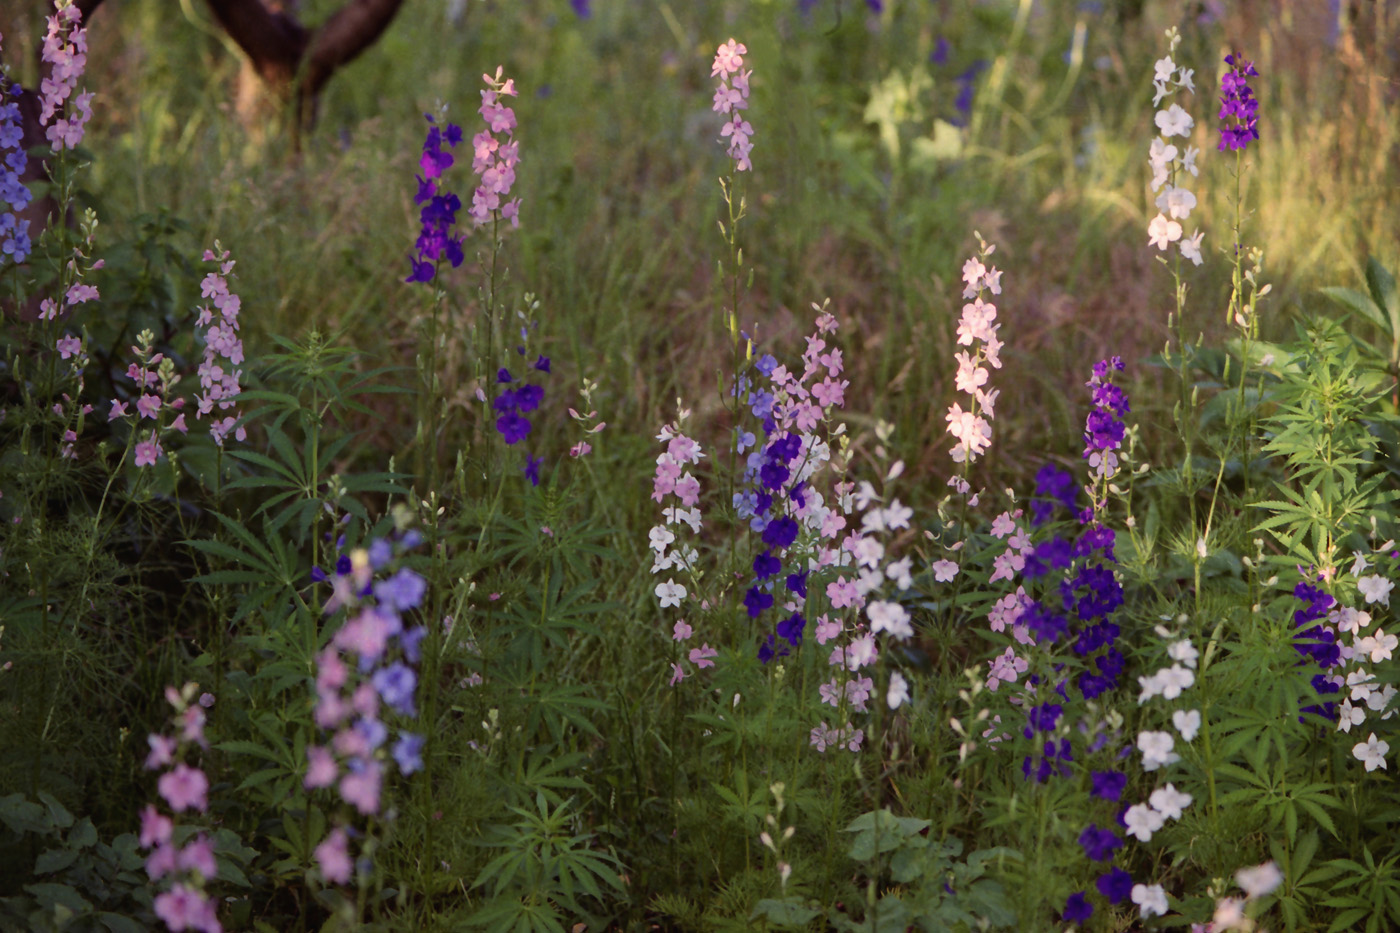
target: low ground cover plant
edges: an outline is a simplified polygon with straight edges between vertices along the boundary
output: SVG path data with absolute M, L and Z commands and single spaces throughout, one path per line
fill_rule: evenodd
M 1135 68 L 1130 168 L 1141 189 L 1130 232 L 1164 308 L 1160 349 L 1081 354 L 1067 393 L 1031 406 L 1030 262 L 1001 243 L 1005 224 L 959 218 L 961 250 L 924 274 L 945 310 L 906 332 L 841 294 L 805 293 L 796 311 L 770 303 L 787 198 L 764 161 L 793 157 L 776 88 L 793 65 L 760 24 L 758 42 L 710 35 L 688 78 L 707 150 L 694 154 L 719 231 L 705 246 L 704 324 L 653 359 L 581 325 L 546 267 L 580 231 L 534 227 L 534 204 L 567 197 L 530 111 L 553 94 L 542 77 L 486 57 L 467 97 L 431 103 L 404 158 L 380 175 L 405 209 L 392 256 L 378 347 L 314 326 L 278 333 L 259 322 L 244 244 L 169 210 L 109 223 L 99 188 L 102 158 L 89 137 L 103 94 L 88 91 L 89 24 L 61 0 L 46 14 L 37 100 L 44 139 L 25 136 L 16 76 L 0 75 L 0 293 L 6 315 L 0 380 L 0 929 L 11 930 L 1137 930 L 1387 930 L 1400 926 L 1400 849 L 1390 829 L 1400 801 L 1389 763 L 1396 730 L 1395 514 L 1400 292 L 1384 259 L 1366 257 L 1361 279 L 1281 307 L 1252 180 L 1268 166 L 1269 76 L 1240 48 L 1211 52 L 1215 13 L 1153 33 Z M 957 68 L 948 35 L 928 35 L 919 66 L 873 82 L 858 128 L 884 168 L 887 204 L 977 172 L 988 121 L 1008 120 L 1009 54 L 939 79 L 952 98 L 930 105 L 931 72 Z M 812 42 L 901 41 L 915 14 L 872 1 L 855 10 L 803 2 L 763 20 Z M 575 2 L 538 29 L 558 40 L 624 14 Z M 1019 42 L 1035 27 L 1024 4 L 967 26 Z M 1082 9 L 1063 63 L 1069 89 L 1085 58 Z M 832 122 L 833 152 L 858 135 Z

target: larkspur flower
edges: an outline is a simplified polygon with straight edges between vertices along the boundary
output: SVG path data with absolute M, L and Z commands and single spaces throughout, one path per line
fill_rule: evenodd
M 1141 919 L 1147 919 L 1153 916 L 1164 916 L 1168 909 L 1168 903 L 1164 889 L 1161 885 L 1151 885 L 1135 884 L 1131 891 L 1131 898 L 1134 904 L 1139 906 Z
M 1186 711 L 1178 710 L 1173 712 L 1172 718 L 1173 724 L 1186 742 L 1191 742 L 1199 732 L 1202 721 L 1200 712 L 1196 710 Z
M 515 112 L 501 101 L 505 97 L 519 96 L 513 79 L 502 79 L 503 69 L 498 67 L 494 76 L 485 73 L 482 77 L 488 89 L 481 91 L 481 105 L 478 111 L 486 124 L 486 129 L 473 137 L 473 170 L 481 180 L 474 192 L 469 213 L 478 227 L 493 221 L 508 220 L 514 228 L 519 226 L 520 198 L 506 201 L 514 183 L 519 159 L 519 144 L 513 135 L 516 124 Z
M 432 114 L 424 114 L 429 125 L 419 162 L 423 175 L 418 180 L 415 203 L 420 205 L 420 232 L 415 244 L 416 256 L 410 256 L 411 271 L 405 283 L 426 283 L 432 281 L 436 273 L 436 263 L 445 258 L 453 268 L 460 266 L 464 258 L 462 235 L 454 233 L 457 215 L 462 206 L 460 198 L 444 186 L 443 173 L 454 164 L 455 160 L 450 151 L 462 141 L 462 129 L 455 124 L 447 123 L 441 129 Z
M 1131 896 L 1134 884 L 1130 875 L 1121 868 L 1116 867 L 1097 879 L 1095 885 L 1098 891 L 1113 905 L 1117 905 Z
M 718 48 L 712 67 L 711 77 L 719 77 L 719 83 L 714 95 L 713 111 L 726 115 L 726 121 L 722 127 L 720 141 L 727 141 L 727 153 L 732 160 L 736 171 L 749 171 L 752 167 L 751 158 L 753 128 L 739 112 L 748 108 L 749 82 L 752 72 L 743 70 L 743 57 L 747 52 L 747 47 L 732 38 Z
M 314 853 L 319 868 L 323 877 L 328 881 L 335 884 L 346 884 L 350 881 L 353 863 L 348 851 L 348 836 L 344 828 L 338 826 L 315 848 Z
M 1148 223 L 1149 244 L 1162 252 L 1175 242 L 1182 257 L 1196 265 L 1202 264 L 1201 245 L 1204 234 L 1198 230 L 1187 236 L 1181 222 L 1188 218 L 1197 205 L 1196 195 L 1184 186 L 1185 176 L 1199 174 L 1195 161 L 1199 150 L 1184 143 L 1181 148 L 1171 143 L 1173 137 L 1179 136 L 1189 140 L 1195 120 L 1178 104 L 1172 103 L 1155 114 L 1154 123 L 1161 135 L 1151 141 L 1148 160 L 1152 171 L 1151 186 L 1156 195 L 1155 202 L 1159 213 Z M 1180 66 L 1172 59 L 1181 38 L 1174 28 L 1167 31 L 1171 53 L 1155 63 L 1153 108 L 1158 107 L 1164 99 L 1180 91 L 1195 92 L 1191 70 Z
M 1270 861 L 1260 865 L 1238 870 L 1235 875 L 1236 881 L 1249 900 L 1263 897 L 1277 889 L 1284 882 L 1283 874 L 1275 862 Z
M 982 241 L 980 256 L 969 259 L 963 266 L 964 303 L 958 330 L 958 344 L 971 349 L 954 354 L 959 367 L 956 381 L 958 389 L 971 397 L 966 411 L 957 401 L 950 407 L 945 417 L 949 432 L 959 444 L 950 450 L 953 461 L 960 464 L 974 462 L 990 445 L 992 437 L 991 423 L 997 392 L 984 389 L 989 376 L 988 366 L 999 369 L 1002 364 L 998 353 L 1002 345 L 998 337 L 1000 325 L 995 323 L 997 307 L 983 297 L 986 292 L 995 297 L 1001 293 L 1001 271 L 985 266 L 984 262 L 996 249 Z
M 85 91 L 77 94 L 77 84 L 85 69 L 87 52 L 86 27 L 81 25 L 82 14 L 78 7 L 58 0 L 55 14 L 48 17 L 48 30 L 43 42 L 41 57 L 49 71 L 40 84 L 40 119 L 51 147 L 58 153 L 65 149 L 75 149 L 82 140 L 85 126 L 92 116 L 91 105 L 93 94 Z
M 201 296 L 209 302 L 199 307 L 196 322 L 205 343 L 205 352 L 198 371 L 202 395 L 196 395 L 196 417 L 214 416 L 208 432 L 219 447 L 231 431 L 239 442 L 246 439 L 246 430 L 239 422 L 236 406 L 241 390 L 240 382 L 242 371 L 236 368 L 244 362 L 243 344 L 239 336 L 241 299 L 229 289 L 228 279 L 236 262 L 229 259 L 229 253 L 216 244 L 219 251 L 205 250 L 203 261 L 217 263 L 216 269 L 205 276 L 201 283 Z M 222 417 L 215 413 L 216 407 L 219 412 L 230 412 Z
M 1092 905 L 1088 903 L 1084 891 L 1079 891 L 1070 895 L 1062 912 L 1062 919 L 1067 922 L 1074 923 L 1082 923 L 1088 920 L 1092 915 L 1094 910 Z
M 19 219 L 18 214 L 29 205 L 32 195 L 21 179 L 28 166 L 27 156 L 23 143 L 23 129 L 20 109 L 17 101 L 19 88 L 9 82 L 5 74 L 0 72 L 0 264 L 7 260 L 16 264 L 22 263 L 27 259 L 32 247 L 29 236 L 29 221 Z
M 1222 122 L 1220 140 L 1217 147 L 1219 151 L 1241 151 L 1247 148 L 1249 141 L 1260 139 L 1257 127 L 1259 106 L 1247 79 L 1259 75 L 1253 63 L 1235 54 L 1225 56 L 1224 62 L 1231 67 L 1223 75 L 1221 82 L 1221 107 L 1217 116 Z
M 1393 582 L 1379 575 L 1362 576 L 1357 582 L 1357 587 L 1367 604 L 1373 604 L 1378 602 L 1385 606 L 1389 606 L 1390 595 L 1395 586 Z
M 1370 772 L 1378 769 L 1388 769 L 1388 765 L 1385 757 L 1390 749 L 1389 744 L 1383 740 L 1378 740 L 1376 735 L 1373 731 L 1366 741 L 1358 743 L 1353 747 L 1353 756 L 1364 764 L 1366 772 Z
M 216 901 L 205 894 L 204 885 L 218 872 L 212 842 L 204 833 L 187 840 L 182 849 L 175 846 L 175 819 L 160 813 L 153 805 L 147 805 L 141 815 L 140 846 L 152 850 L 144 863 L 151 882 L 171 878 L 171 886 L 154 897 L 153 910 L 171 931 L 198 930 L 207 933 L 221 933 Z M 190 745 L 208 746 L 203 734 L 204 708 L 191 702 L 198 688 L 193 682 L 178 690 L 169 686 L 164 693 L 174 708 L 180 738 L 154 734 L 147 739 L 152 751 L 145 762 L 148 770 L 173 765 L 159 777 L 157 791 L 176 815 L 190 808 L 201 813 L 207 811 L 209 783 L 203 771 L 181 760 Z

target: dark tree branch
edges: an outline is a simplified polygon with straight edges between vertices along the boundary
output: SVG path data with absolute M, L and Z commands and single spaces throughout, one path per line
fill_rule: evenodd
M 309 41 L 310 32 L 292 17 L 284 13 L 271 10 L 259 0 L 207 0 L 211 11 L 220 25 L 249 58 L 256 73 L 275 91 L 285 96 Z
M 350 0 L 315 31 L 307 56 L 304 77 L 304 92 L 316 97 L 335 70 L 350 62 L 380 38 L 395 17 L 404 0 Z

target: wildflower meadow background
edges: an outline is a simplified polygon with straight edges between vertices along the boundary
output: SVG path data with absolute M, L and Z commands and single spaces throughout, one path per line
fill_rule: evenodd
M 1400 422 L 1400 6 L 1386 0 L 1223 2 L 1020 0 L 413 1 L 306 105 L 243 106 L 249 72 L 207 5 L 134 0 L 105 4 L 16 0 L 0 18 L 0 931 L 1029 931 L 1400 930 L 1396 576 Z M 293 14 L 320 23 L 340 4 L 307 0 Z

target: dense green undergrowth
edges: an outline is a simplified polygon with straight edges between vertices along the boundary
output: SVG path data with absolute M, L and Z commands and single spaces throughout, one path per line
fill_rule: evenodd
M 286 156 L 278 126 L 250 135 L 223 111 L 230 62 L 194 8 L 171 20 L 151 2 L 100 11 L 48 142 L 0 135 L 0 157 L 44 165 L 24 197 L 51 195 L 72 221 L 4 233 L 0 534 L 0 929 L 750 930 L 1389 929 L 1400 923 L 1393 715 L 1400 303 L 1393 232 L 1395 101 L 1386 9 L 1330 14 L 1290 3 L 1269 23 L 1210 8 L 1178 25 L 1151 4 L 742 4 L 484 4 L 406 11 L 382 43 L 332 85 L 304 153 Z M 2 47 L 37 53 L 45 27 L 6 15 Z M 44 74 L 83 43 L 59 20 Z M 13 78 L 40 87 L 25 58 L 7 56 Z

